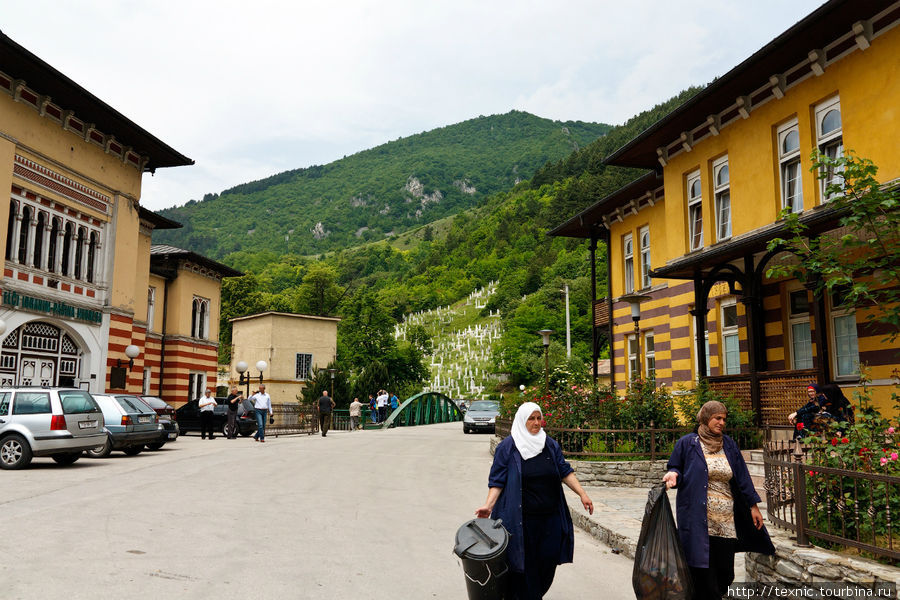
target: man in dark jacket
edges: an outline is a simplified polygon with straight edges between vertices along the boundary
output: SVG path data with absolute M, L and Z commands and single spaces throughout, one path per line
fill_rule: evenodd
M 324 438 L 326 436 L 331 424 L 332 414 L 335 404 L 334 400 L 328 396 L 328 390 L 324 390 L 322 396 L 318 399 L 319 411 L 319 419 L 321 434 Z

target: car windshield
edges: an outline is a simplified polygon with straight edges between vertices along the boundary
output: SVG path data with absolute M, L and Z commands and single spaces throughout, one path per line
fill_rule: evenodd
M 120 405 L 126 412 L 143 413 L 154 412 L 150 408 L 139 399 L 131 396 L 116 396 L 115 398 Z
M 168 404 L 164 401 L 159 398 L 150 396 L 140 396 L 141 400 L 147 404 L 152 408 L 156 409 L 160 409 L 167 408 Z
M 101 412 L 99 407 L 93 398 L 88 392 L 80 390 L 70 390 L 68 391 L 59 391 L 59 396 L 64 414 L 80 414 L 97 412 Z
M 471 404 L 468 410 L 471 411 L 492 411 L 499 412 L 499 403 L 491 401 L 476 401 Z

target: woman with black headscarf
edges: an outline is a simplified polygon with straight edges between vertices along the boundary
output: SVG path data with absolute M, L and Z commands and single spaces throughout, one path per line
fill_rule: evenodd
M 683 436 L 676 444 L 667 466 L 668 471 L 663 479 L 668 487 L 677 489 L 676 506 L 678 532 L 692 576 L 694 587 L 694 598 L 704 600 L 723 597 L 734 578 L 734 554 L 739 551 L 751 551 L 774 555 L 774 548 L 763 525 L 763 519 L 757 505 L 761 500 L 754 488 L 746 464 L 736 443 L 724 433 L 727 415 L 727 408 L 721 402 L 709 401 L 699 411 L 697 432 Z

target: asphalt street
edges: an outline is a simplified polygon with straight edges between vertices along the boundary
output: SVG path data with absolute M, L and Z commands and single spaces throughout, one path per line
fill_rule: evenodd
M 484 500 L 490 461 L 488 435 L 464 435 L 459 423 L 380 431 L 332 432 L 328 436 L 270 437 L 264 445 L 249 438 L 204 440 L 191 434 L 159 450 L 128 458 L 118 451 L 106 459 L 83 459 L 63 469 L 48 459 L 36 459 L 27 471 L 0 471 L 0 586 L 2 598 L 153 598 L 442 599 L 463 600 L 467 597 L 461 566 L 451 551 L 456 530 Z M 547 600 L 632 598 L 630 562 L 576 529 L 575 563 L 561 566 Z

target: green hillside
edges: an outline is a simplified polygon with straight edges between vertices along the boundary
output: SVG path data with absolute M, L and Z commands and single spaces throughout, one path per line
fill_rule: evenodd
M 694 87 L 610 130 L 608 134 L 566 157 L 541 167 L 530 181 L 492 195 L 478 206 L 409 232 L 390 243 L 383 241 L 337 251 L 318 261 L 272 251 L 238 251 L 226 257 L 227 264 L 250 274 L 224 283 L 220 350 L 226 358 L 231 330 L 226 319 L 259 310 L 290 310 L 303 313 L 348 315 L 362 305 L 375 307 L 397 323 L 410 314 L 455 304 L 473 292 L 497 282 L 479 317 L 494 321 L 499 310 L 500 337 L 490 339 L 491 362 L 514 385 L 535 382 L 543 370 L 543 350 L 537 330 L 547 328 L 558 331 L 550 346 L 551 365 L 564 363 L 565 307 L 561 287 L 570 285 L 573 369 L 587 370 L 591 354 L 590 279 L 587 244 L 582 240 L 547 237 L 546 231 L 642 174 L 635 170 L 603 166 L 603 158 L 700 90 Z M 355 359 L 359 318 L 345 320 L 339 328 L 338 361 L 340 368 L 352 374 L 366 366 Z M 418 325 L 409 325 L 413 332 L 403 340 L 422 350 L 423 367 L 443 360 L 439 337 Z M 606 248 L 601 245 L 597 253 L 598 296 L 605 295 Z M 328 296 L 329 302 L 313 301 Z
M 234 251 L 268 251 L 304 255 L 318 254 L 388 237 L 480 204 L 486 198 L 532 176 L 544 163 L 560 160 L 605 134 L 611 128 L 604 124 L 550 121 L 518 110 L 505 114 L 478 118 L 393 141 L 322 166 L 289 171 L 206 196 L 203 200 L 160 211 L 163 216 L 185 224 L 183 229 L 157 232 L 155 241 L 189 249 L 219 259 Z

